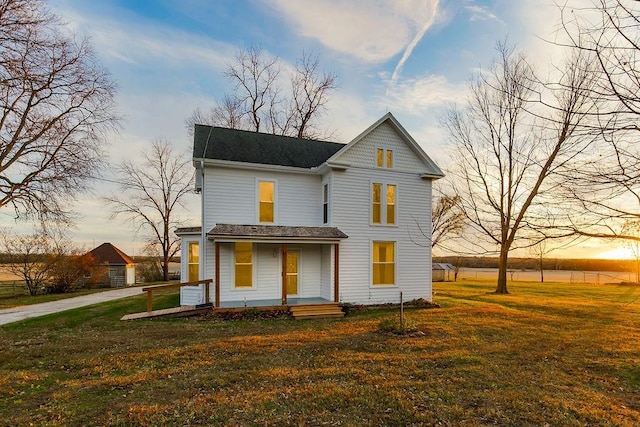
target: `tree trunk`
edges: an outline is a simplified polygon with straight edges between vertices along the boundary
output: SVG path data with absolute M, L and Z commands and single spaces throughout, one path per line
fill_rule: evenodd
M 542 249 L 541 252 L 539 261 L 540 273 L 541 283 L 544 283 L 544 265 L 542 253 Z
M 163 264 L 162 263 L 163 277 L 163 281 L 168 281 L 169 279 L 169 259 L 167 258 L 165 258 Z
M 508 248 L 503 245 L 500 252 L 499 265 L 498 278 L 497 287 L 495 293 L 500 294 L 508 294 L 507 285 L 507 275 L 508 253 Z

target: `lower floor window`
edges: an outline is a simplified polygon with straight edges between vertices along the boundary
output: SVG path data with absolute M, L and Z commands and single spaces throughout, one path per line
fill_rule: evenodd
M 253 286 L 253 264 L 252 260 L 253 256 L 253 243 L 241 242 L 235 242 L 235 288 L 249 288 Z
M 188 247 L 188 282 L 193 282 L 199 280 L 199 242 L 189 242 Z
M 372 258 L 372 285 L 395 285 L 395 242 L 381 241 L 373 241 Z

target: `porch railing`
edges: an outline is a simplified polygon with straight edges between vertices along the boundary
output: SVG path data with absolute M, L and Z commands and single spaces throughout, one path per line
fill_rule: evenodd
M 142 288 L 142 291 L 147 293 L 147 312 L 153 312 L 153 291 L 160 290 L 172 288 L 180 288 L 184 286 L 196 286 L 201 284 L 205 284 L 205 302 L 207 305 L 210 301 L 210 284 L 214 281 L 211 279 L 204 280 L 175 284 L 170 284 L 147 287 Z M 220 284 L 216 283 L 215 294 L 215 299 L 214 306 L 219 308 L 219 285 Z

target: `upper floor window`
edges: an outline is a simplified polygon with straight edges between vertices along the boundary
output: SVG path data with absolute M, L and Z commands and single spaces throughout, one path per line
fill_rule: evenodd
M 328 223 L 328 184 L 324 184 L 323 187 L 323 223 L 326 224 Z
M 393 164 L 393 150 L 388 149 L 378 148 L 376 156 L 376 165 L 381 168 L 384 167 L 388 168 L 392 168 Z
M 396 194 L 396 185 L 388 184 L 386 187 L 386 224 L 395 224 L 396 222 L 395 216 Z
M 392 184 L 372 183 L 371 204 L 371 222 L 374 224 L 385 224 L 392 225 L 396 224 L 396 185 Z
M 275 222 L 275 181 L 259 181 L 258 185 L 259 199 L 259 222 L 270 223 Z

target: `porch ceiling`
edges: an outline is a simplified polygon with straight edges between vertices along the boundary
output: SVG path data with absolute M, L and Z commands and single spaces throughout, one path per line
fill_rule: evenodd
M 272 242 L 303 241 L 307 241 L 315 243 L 329 242 L 336 242 L 349 237 L 336 227 L 283 226 L 261 225 L 218 224 L 207 233 L 208 237 L 220 241 L 249 240 L 262 240 Z

